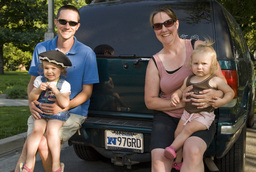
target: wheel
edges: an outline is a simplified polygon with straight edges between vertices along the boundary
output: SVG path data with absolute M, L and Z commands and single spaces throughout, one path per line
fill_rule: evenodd
M 255 117 L 254 113 L 255 103 L 254 101 L 250 102 L 252 103 L 250 111 L 248 115 L 247 122 L 247 126 L 248 128 L 252 128 L 254 125 L 255 121 L 254 120 L 254 115 Z
M 102 157 L 96 150 L 91 147 L 79 144 L 73 144 L 73 147 L 75 152 L 78 157 L 84 160 L 89 161 L 93 161 L 100 160 Z
M 223 158 L 217 159 L 216 158 L 215 162 L 217 166 L 221 172 L 242 172 L 244 171 L 245 163 L 245 156 L 246 138 L 246 127 L 245 125 L 237 141 L 236 142 L 229 151 Z

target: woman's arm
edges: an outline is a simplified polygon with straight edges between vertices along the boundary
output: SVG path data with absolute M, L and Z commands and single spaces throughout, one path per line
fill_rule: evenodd
M 184 107 L 183 103 L 182 102 L 176 105 L 178 106 L 175 107 L 171 106 L 171 101 L 169 100 L 163 99 L 159 97 L 160 87 L 160 79 L 159 75 L 158 70 L 155 65 L 155 64 L 152 59 L 151 59 L 148 64 L 146 72 L 145 83 L 145 95 L 144 97 L 145 103 L 148 109 L 162 111 L 167 111 L 176 109 Z

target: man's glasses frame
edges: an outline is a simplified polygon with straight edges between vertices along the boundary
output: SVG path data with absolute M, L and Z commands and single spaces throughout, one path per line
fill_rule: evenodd
M 70 26 L 76 26 L 79 22 L 72 21 L 68 21 L 64 19 L 58 19 L 57 21 L 62 25 L 66 25 L 68 22 Z

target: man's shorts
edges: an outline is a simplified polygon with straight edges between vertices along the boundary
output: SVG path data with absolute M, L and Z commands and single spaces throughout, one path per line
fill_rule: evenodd
M 70 117 L 68 119 L 63 125 L 59 132 L 59 136 L 62 144 L 65 142 L 75 134 L 77 130 L 81 128 L 81 126 L 84 122 L 86 118 L 85 116 L 78 115 L 71 113 L 70 112 Z M 32 133 L 34 122 L 34 120 L 31 115 L 28 119 L 27 123 L 28 127 L 27 134 L 28 135 Z

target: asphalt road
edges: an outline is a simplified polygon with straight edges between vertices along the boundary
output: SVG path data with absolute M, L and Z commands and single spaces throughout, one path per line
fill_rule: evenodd
M 111 163 L 109 161 L 105 162 L 101 161 L 96 161 L 86 162 L 78 158 L 75 153 L 72 146 L 67 146 L 69 145 L 65 144 L 62 150 L 61 155 L 61 161 L 65 163 L 65 171 L 70 172 L 79 172 L 83 171 L 90 172 L 127 172 L 131 171 L 136 172 L 150 172 L 150 163 L 143 163 L 132 166 L 132 170 L 129 170 L 125 167 L 121 167 L 115 166 Z M 256 123 L 253 128 L 249 129 L 247 129 L 246 152 L 246 163 L 245 172 L 255 172 L 256 164 Z M 0 172 L 12 172 L 14 168 L 20 154 L 20 150 L 7 155 L 0 155 Z M 38 155 L 37 158 L 35 172 L 43 172 L 42 164 L 41 163 L 40 158 Z

